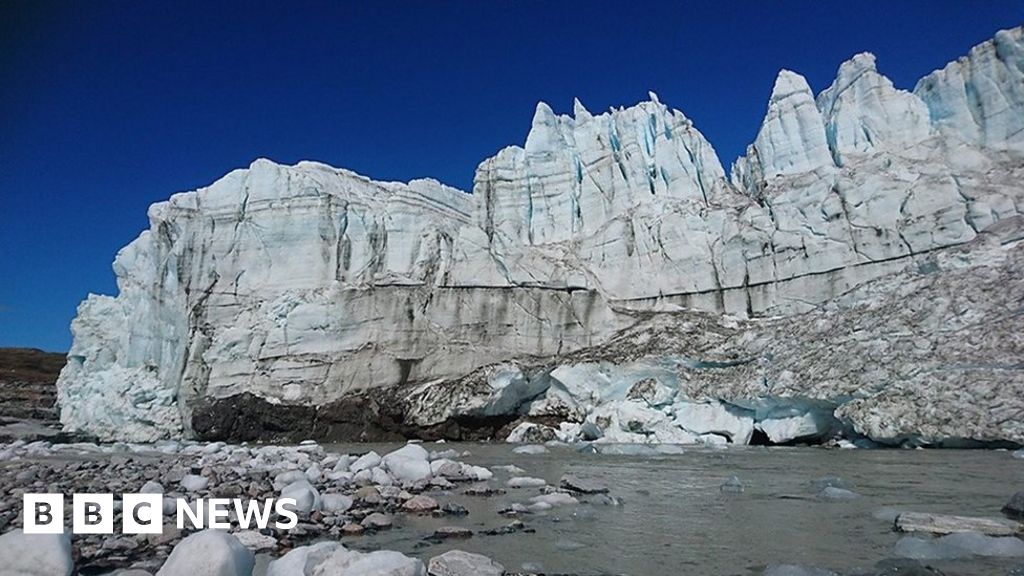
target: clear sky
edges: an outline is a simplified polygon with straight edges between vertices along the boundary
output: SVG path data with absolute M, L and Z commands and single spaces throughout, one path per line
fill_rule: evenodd
M 576 95 L 593 113 L 646 99 L 648 89 L 692 118 L 728 166 L 755 136 L 776 74 L 783 66 L 805 75 L 816 92 L 829 85 L 841 61 L 862 50 L 876 53 L 879 69 L 903 89 L 1001 29 L 1024 23 L 1023 1 L 749 1 L 614 1 L 312 2 L 104 0 L 87 2 L 7 0 L 0 9 L 0 346 L 29 346 L 66 352 L 71 339 L 68 327 L 79 301 L 89 293 L 116 293 L 111 263 L 116 252 L 147 226 L 146 206 L 175 192 L 200 187 L 260 156 L 289 164 L 310 158 L 390 181 L 429 176 L 469 191 L 477 163 L 506 145 L 524 141 L 538 99 L 567 114 Z

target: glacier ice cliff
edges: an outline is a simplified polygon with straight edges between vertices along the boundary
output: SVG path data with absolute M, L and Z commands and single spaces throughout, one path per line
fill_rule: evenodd
M 431 180 L 381 182 L 310 161 L 287 167 L 262 159 L 200 190 L 177 194 L 149 208 L 150 227 L 115 257 L 119 296 L 88 296 L 71 326 L 75 339 L 57 386 L 65 429 L 106 439 L 154 440 L 165 437 L 260 439 L 505 436 L 515 428 L 514 439 L 584 438 L 612 442 L 818 442 L 841 436 L 888 443 L 1024 442 L 1024 269 L 1024 187 L 1024 28 L 1003 31 L 905 92 L 878 71 L 874 56 L 862 52 L 841 65 L 835 81 L 816 96 L 803 76 L 780 71 L 755 140 L 728 171 L 690 119 L 651 96 L 648 102 L 593 115 L 578 100 L 570 117 L 539 103 L 524 147 L 509 146 L 478 166 L 471 195 Z

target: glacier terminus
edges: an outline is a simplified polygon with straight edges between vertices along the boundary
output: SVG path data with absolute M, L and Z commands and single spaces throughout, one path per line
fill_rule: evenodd
M 657 98 L 595 115 L 577 100 L 568 116 L 540 103 L 524 145 L 505 148 L 479 164 L 471 194 L 428 179 L 403 183 L 374 181 L 352 172 L 309 161 L 286 167 L 262 158 L 204 188 L 150 206 L 148 228 L 116 256 L 117 297 L 89 295 L 72 324 L 74 342 L 57 386 L 64 429 L 104 440 L 152 441 L 169 438 L 243 440 L 370 440 L 402 437 L 660 443 L 825 443 L 954 446 L 1024 444 L 1024 30 L 1007 29 L 903 91 L 878 71 L 874 55 L 860 53 L 841 65 L 833 83 L 818 94 L 795 71 L 780 71 L 755 140 L 728 170 L 692 121 Z

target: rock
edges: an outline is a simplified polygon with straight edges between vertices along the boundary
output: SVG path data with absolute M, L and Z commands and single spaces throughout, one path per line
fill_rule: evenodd
M 180 486 L 187 492 L 198 492 L 206 489 L 209 484 L 209 479 L 205 477 L 191 474 L 186 474 L 180 482 Z
M 391 528 L 392 524 L 392 518 L 389 516 L 378 512 L 374 512 L 365 517 L 360 524 L 365 528 L 379 530 Z
M 352 507 L 353 503 L 353 499 L 341 493 L 329 493 L 321 496 L 321 508 L 324 512 L 337 514 L 346 511 Z
M 278 490 L 282 489 L 286 486 L 295 482 L 304 480 L 308 482 L 308 479 L 303 471 L 295 470 L 289 470 L 276 475 L 273 481 L 273 487 Z
M 356 459 L 349 467 L 349 471 L 353 473 L 357 473 L 363 470 L 368 470 L 378 466 L 382 460 L 380 456 L 375 451 L 371 451 Z
M 371 483 L 377 486 L 390 486 L 395 483 L 391 476 L 380 467 L 371 469 L 371 475 L 370 479 Z
M 487 497 L 505 494 L 507 492 L 503 489 L 494 487 L 484 483 L 470 485 L 462 493 L 468 496 L 472 496 Z
M 473 533 L 469 528 L 450 526 L 444 526 L 436 529 L 430 538 L 435 540 L 454 539 L 459 539 L 472 537 Z
M 954 559 L 969 558 L 974 556 L 995 557 L 1024 557 L 1024 541 L 1014 537 L 996 537 L 975 533 L 965 532 L 948 535 L 933 539 L 924 539 L 908 536 L 902 538 L 896 543 L 895 556 L 920 560 Z
M 534 455 L 547 453 L 548 449 L 542 445 L 534 445 L 532 444 L 530 445 L 519 446 L 513 449 L 513 453 L 517 454 L 521 454 Z
M 313 572 L 313 576 L 426 576 L 426 570 L 422 562 L 394 551 L 377 551 L 364 554 L 359 552 L 349 551 L 339 546 L 332 555 L 316 566 Z
M 564 489 L 583 494 L 603 494 L 609 491 L 606 487 L 602 486 L 590 481 L 584 480 L 572 475 L 562 475 L 560 482 L 560 486 Z
M 543 487 L 547 485 L 547 483 L 544 479 L 529 477 L 511 477 L 505 484 L 510 488 L 530 488 Z
M 437 510 L 434 513 L 435 516 L 464 516 L 469 514 L 468 509 L 461 505 L 453 502 L 448 502 L 443 505 Z
M 378 504 L 383 500 L 380 491 L 375 486 L 365 486 L 355 491 L 353 495 L 354 498 L 367 504 Z
M 153 481 L 148 481 L 139 489 L 139 493 L 146 494 L 161 494 L 165 492 L 164 488 L 160 483 Z
M 506 568 L 485 556 L 459 550 L 452 550 L 428 560 L 427 571 L 430 576 L 503 576 Z
M 316 566 L 331 556 L 338 547 L 336 542 L 323 542 L 312 545 L 295 548 L 280 558 L 270 562 L 265 576 L 310 576 Z
M 225 532 L 214 530 L 204 530 L 190 535 L 176 545 L 156 576 L 251 576 L 254 566 L 254 555 L 233 536 Z
M 744 492 L 744 486 L 741 480 L 736 476 L 732 476 L 720 486 L 720 492 L 727 493 L 740 493 Z
M 462 464 L 446 458 L 431 460 L 430 467 L 432 476 L 457 477 L 462 476 Z
M 152 534 L 146 535 L 146 542 L 152 546 L 157 546 L 170 543 L 181 537 L 181 531 L 177 526 L 173 519 L 169 522 L 165 522 L 162 527 L 162 531 L 158 534 Z
M 403 503 L 402 508 L 407 511 L 415 513 L 422 513 L 431 511 L 439 508 L 438 502 L 434 499 L 425 495 L 417 495 Z
M 894 526 L 896 530 L 904 532 L 924 532 L 939 535 L 959 533 L 978 533 L 993 536 L 1012 536 L 1024 531 L 1024 527 L 1015 521 L 996 518 L 984 518 L 941 515 L 911 512 L 904 512 L 896 516 Z
M 428 460 L 428 451 L 416 444 L 407 444 L 406 446 L 384 456 L 383 461 L 394 478 L 402 483 L 414 483 L 428 480 L 431 476 L 431 466 Z
M 853 500 L 859 498 L 860 495 L 852 491 L 831 486 L 827 486 L 819 492 L 817 496 L 818 499 L 832 502 L 847 501 Z
M 252 551 L 256 552 L 275 549 L 278 543 L 277 539 L 271 536 L 263 534 L 256 530 L 242 530 L 233 534 L 241 544 Z
M 19 576 L 70 576 L 73 571 L 73 564 L 70 538 L 63 534 L 24 534 L 21 529 L 15 529 L 0 536 L 0 564 L 4 572 Z
M 321 499 L 318 491 L 304 478 L 291 483 L 283 488 L 280 495 L 281 498 L 290 498 L 294 499 L 296 503 L 292 510 L 300 514 L 307 514 L 320 509 Z
M 135 539 L 126 537 L 117 537 L 113 538 L 104 538 L 101 548 L 107 550 L 118 552 L 128 552 L 137 549 L 140 544 Z
M 580 503 L 577 499 L 568 494 L 557 492 L 554 493 L 538 495 L 530 498 L 530 502 L 534 504 L 544 504 L 553 507 L 557 507 L 567 505 L 574 505 Z
M 480 481 L 485 481 L 490 479 L 493 477 L 493 473 L 486 468 L 478 466 L 464 465 L 463 468 L 462 475 L 467 478 L 474 479 Z
M 1021 491 L 1014 494 L 1002 509 L 1003 514 L 1010 518 L 1018 520 L 1024 520 L 1024 491 Z
M 333 467 L 333 472 L 349 472 L 351 464 L 355 461 L 351 456 L 346 454 L 339 456 Z
M 603 430 L 593 422 L 588 422 L 581 423 L 580 430 L 580 435 L 583 440 L 588 441 L 596 441 L 603 437 Z
M 361 524 L 357 524 L 352 522 L 346 522 L 341 528 L 342 532 L 347 535 L 360 535 L 364 532 L 365 528 Z
M 510 432 L 506 439 L 507 443 L 517 443 L 540 444 L 557 438 L 557 431 L 551 427 L 529 422 L 522 422 Z

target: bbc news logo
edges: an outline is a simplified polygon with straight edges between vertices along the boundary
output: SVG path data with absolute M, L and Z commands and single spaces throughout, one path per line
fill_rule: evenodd
M 232 512 L 241 529 L 266 529 L 271 523 L 272 513 L 276 514 L 274 528 L 286 530 L 297 526 L 298 517 L 295 511 L 296 502 L 293 498 L 269 499 L 263 501 L 221 498 L 197 499 L 194 504 L 183 498 L 175 499 L 176 525 L 178 529 L 193 528 L 228 529 L 232 527 L 231 520 Z M 116 511 L 113 494 L 73 494 L 71 512 L 73 534 L 113 534 Z M 122 497 L 122 517 L 120 529 L 123 534 L 161 534 L 164 526 L 164 496 L 160 494 L 146 494 L 124 493 Z M 65 530 L 64 514 L 65 498 L 63 494 L 40 493 L 25 493 L 23 497 L 23 531 L 27 534 L 62 534 Z

